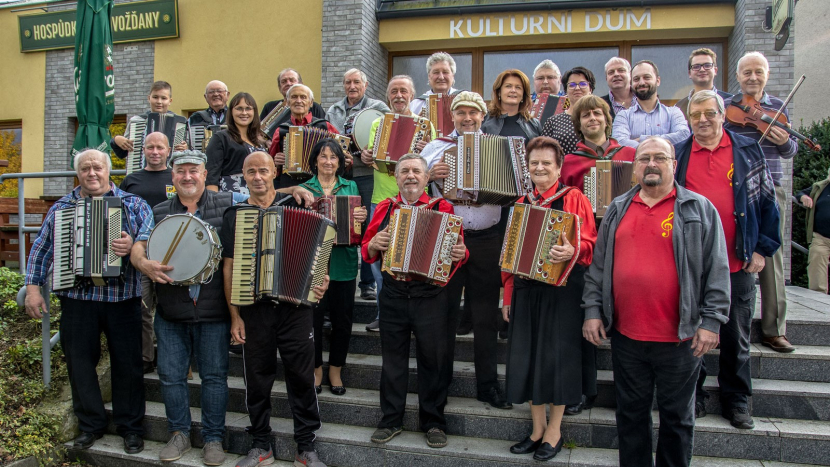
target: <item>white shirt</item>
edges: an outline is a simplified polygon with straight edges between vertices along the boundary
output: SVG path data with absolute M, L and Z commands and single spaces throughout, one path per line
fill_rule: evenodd
M 473 231 L 486 229 L 494 226 L 499 223 L 501 212 L 501 207 L 496 205 L 466 206 L 468 205 L 454 205 L 455 214 L 462 217 L 464 229 Z M 431 142 L 422 150 L 421 155 L 426 160 L 429 170 L 438 162 L 442 162 L 443 158 L 444 152 L 455 146 L 456 142 L 449 142 L 439 139 Z M 442 192 L 438 183 L 432 182 L 433 186 L 432 191 L 436 196 L 441 196 Z M 448 137 L 457 137 L 458 133 L 455 129 Z

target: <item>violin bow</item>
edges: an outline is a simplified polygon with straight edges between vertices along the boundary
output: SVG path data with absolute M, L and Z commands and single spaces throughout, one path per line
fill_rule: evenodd
M 759 140 L 759 144 L 763 142 L 767 138 L 768 134 L 783 111 L 794 96 L 794 95 L 806 78 L 804 74 L 800 78 L 793 88 L 775 115 L 773 119 L 773 123 L 769 125 L 765 132 L 764 132 Z

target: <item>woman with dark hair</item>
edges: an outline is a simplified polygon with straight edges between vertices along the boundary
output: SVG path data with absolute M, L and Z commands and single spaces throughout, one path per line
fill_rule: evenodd
M 488 106 L 488 115 L 481 127 L 482 132 L 495 135 L 524 137 L 526 142 L 541 134 L 541 124 L 535 119 L 531 118 L 530 111 L 533 104 L 530 93 L 530 85 L 527 76 L 518 69 L 508 69 L 498 75 L 493 85 L 491 100 Z
M 541 134 L 553 138 L 559 142 L 565 154 L 570 154 L 576 151 L 579 138 L 575 131 L 572 119 L 572 109 L 579 99 L 592 93 L 595 88 L 596 81 L 592 72 L 582 66 L 573 68 L 565 73 L 561 79 L 563 87 L 566 91 L 567 100 L 566 104 L 567 108 L 564 112 L 551 117 L 545 122 Z
M 267 151 L 266 142 L 263 138 L 260 129 L 260 121 L 256 102 L 252 96 L 245 92 L 239 92 L 229 102 L 230 115 L 227 119 L 228 128 L 215 134 L 211 140 L 206 152 L 207 158 L 206 167 L 207 171 L 206 188 L 214 191 L 233 192 L 248 194 L 248 190 L 242 173 L 243 161 L 248 154 L 259 151 Z
M 322 390 L 323 363 L 322 346 L 324 316 L 328 313 L 331 323 L 328 378 L 331 392 L 336 395 L 343 395 L 346 391 L 341 378 L 341 370 L 346 361 L 351 333 L 358 265 L 358 246 L 341 245 L 333 247 L 329 267 L 330 284 L 327 292 L 318 306 L 314 308 L 315 385 L 318 395 Z M 345 169 L 345 155 L 337 142 L 328 138 L 320 141 L 314 146 L 310 155 L 309 164 L 313 177 L 300 186 L 307 189 L 317 198 L 325 196 L 359 196 L 358 188 L 354 181 L 343 179 L 342 175 Z M 368 214 L 365 207 L 355 208 L 354 217 L 356 222 L 364 222 Z
M 585 270 L 591 262 L 597 234 L 592 209 L 588 199 L 577 189 L 563 185 L 560 180 L 561 169 L 564 158 L 563 150 L 556 140 L 542 136 L 531 140 L 526 149 L 528 167 L 534 187 L 533 193 L 522 198 L 519 202 L 576 214 L 581 224 L 578 243 L 571 244 L 567 241 L 550 249 L 548 258 L 555 263 L 566 263 L 571 270 L 565 285 L 556 286 L 503 273 L 504 293 L 503 319 L 509 322 L 509 340 L 506 370 L 506 390 L 508 402 L 517 403 L 530 402 L 533 429 L 530 435 L 509 449 L 515 454 L 535 452 L 534 459 L 544 461 L 551 459 L 561 450 L 563 443 L 561 423 L 566 405 L 579 403 L 582 395 L 581 378 L 581 351 L 583 312 L 581 305 Z M 546 404 L 550 404 L 550 421 L 546 420 Z

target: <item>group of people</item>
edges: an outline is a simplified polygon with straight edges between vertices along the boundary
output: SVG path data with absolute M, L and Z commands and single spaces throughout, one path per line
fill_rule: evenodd
M 660 418 L 656 465 L 681 466 L 691 462 L 695 418 L 707 415 L 704 354 L 720 344 L 720 413 L 737 428 L 752 429 L 749 335 L 755 308 L 755 272 L 761 277 L 764 344 L 783 352 L 794 350 L 786 338 L 779 205 L 783 203 L 781 159 L 794 157 L 797 145 L 784 130 L 774 128 L 759 145 L 760 132 L 727 123 L 724 111 L 733 97 L 714 88 L 717 58 L 710 49 L 697 49 L 689 56 L 688 73 L 695 87 L 678 107 L 668 107 L 658 100 L 659 72 L 654 62 L 611 58 L 604 68 L 610 94 L 595 97 L 595 74 L 581 66 L 562 73 L 550 59 L 539 64 L 531 78 L 514 68 L 497 76 L 489 105 L 478 93 L 454 89 L 455 60 L 441 51 L 426 60 L 430 91 L 418 97 L 412 77 L 397 74 L 387 82 L 386 103 L 366 97 L 367 77 L 357 68 L 344 73 L 344 98 L 324 112 L 295 69 L 284 69 L 277 78 L 284 101 L 267 102 L 261 113 L 252 95 L 240 91 L 232 99 L 224 82 L 211 81 L 204 92 L 208 108 L 190 116 L 189 125 L 228 125 L 211 139 L 206 152 L 175 146 L 160 132 L 143 137 L 144 168 L 126 177 L 120 188 L 109 182 L 110 156 L 97 150 L 82 151 L 74 159 L 80 185 L 57 202 L 47 215 L 27 262 L 26 313 L 38 319 L 45 304 L 40 291 L 53 259 L 54 212 L 89 196 L 121 196 L 124 212 L 121 238 L 112 242 L 112 252 L 125 259 L 124 275 L 101 286 L 86 284 L 58 293 L 62 308 L 61 335 L 81 434 L 74 446 L 88 449 L 106 430 L 107 419 L 95 373 L 102 331 L 107 336 L 113 371 L 113 421 L 128 453 L 142 451 L 144 403 L 142 372 L 153 371 L 156 340 L 158 373 L 171 436 L 159 459 L 172 462 L 191 449 L 187 375 L 193 358 L 201 380 L 203 459 L 206 466 L 223 464 L 229 347 L 232 340 L 242 346 L 252 449 L 236 466 L 253 467 L 272 463 L 270 399 L 280 353 L 297 442 L 295 465 L 324 466 L 314 449 L 315 431 L 321 426 L 317 396 L 323 388 L 323 322 L 327 315 L 331 323 L 327 379 L 333 395 L 347 392 L 340 373 L 347 360 L 357 286 L 363 298 L 377 298 L 378 318 L 367 329 L 379 331 L 381 340 L 380 419 L 371 441 L 382 445 L 401 433 L 408 389 L 410 336 L 415 334 L 420 427 L 430 448 L 447 446 L 445 408 L 453 371 L 455 337 L 463 309 L 472 322 L 477 399 L 499 410 L 530 402 L 533 430 L 510 450 L 542 461 L 554 458 L 563 447 L 562 418 L 592 407 L 597 394 L 596 348 L 608 337 L 611 341 L 621 466 L 653 466 L 651 409 L 655 385 Z M 354 219 L 364 224 L 361 246 L 334 246 L 325 282 L 313 291 L 321 303 L 313 307 L 263 302 L 241 307 L 231 304 L 237 207 L 308 206 L 317 196 L 360 195 L 363 207 L 355 208 Z M 534 189 L 516 201 L 577 215 L 580 234 L 572 244 L 566 237 L 547 253 L 550 262 L 567 264 L 567 283 L 555 286 L 501 272 L 499 262 L 509 208 L 483 204 L 454 204 L 440 196 L 451 167 L 442 158 L 464 132 L 524 138 L 527 168 Z M 350 118 L 364 109 L 418 116 L 430 94 L 452 96 L 453 132 L 438 139 L 436 131 L 396 162 L 393 173 L 374 169 L 373 146 L 348 154 L 331 138 L 315 144 L 309 160 L 312 177 L 301 183 L 284 172 L 286 134 L 290 126 L 310 126 L 341 134 Z M 392 277 L 378 266 L 390 245 L 390 216 L 404 205 L 462 216 L 462 233 L 451 251 L 451 276 L 446 286 Z M 155 225 L 169 215 L 188 213 L 216 229 L 222 246 L 220 271 L 204 284 L 178 285 L 167 275 L 174 267 L 147 258 L 147 241 Z M 635 185 L 612 202 L 604 216 L 596 219 L 582 180 L 599 159 L 632 162 Z M 737 62 L 737 78 L 743 92 L 771 110 L 782 102 L 764 91 L 770 67 L 762 54 L 750 51 Z M 541 122 L 530 114 L 540 94 L 560 95 L 564 111 Z M 155 82 L 148 98 L 152 112 L 167 112 L 173 95 L 169 83 Z M 504 322 L 509 322 L 505 388 L 500 385 L 497 369 L 497 336 Z M 260 120 L 281 104 L 285 107 L 270 141 L 263 134 Z M 117 135 L 111 143 L 117 154 L 133 149 L 133 141 Z

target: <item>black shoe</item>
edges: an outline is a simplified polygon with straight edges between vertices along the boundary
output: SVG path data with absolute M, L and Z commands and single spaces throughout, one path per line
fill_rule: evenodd
M 539 448 L 542 443 L 542 437 L 538 440 L 534 441 L 528 436 L 523 440 L 517 443 L 510 447 L 510 452 L 514 454 L 527 454 L 535 451 Z
M 589 410 L 593 408 L 597 397 L 597 395 L 592 395 L 594 396 L 585 396 L 585 401 L 583 404 L 583 409 L 585 410 Z
M 366 325 L 366 330 L 369 331 L 375 332 L 379 332 L 379 319 L 378 321 L 377 319 L 372 322 Z
M 543 461 L 547 461 L 554 458 L 561 450 L 564 442 L 564 438 L 560 435 L 560 440 L 553 446 L 546 442 L 542 443 L 540 447 L 536 451 L 533 456 L 534 460 Z
M 79 449 L 87 449 L 94 445 L 95 440 L 102 438 L 103 434 L 97 434 L 82 432 L 79 436 L 74 439 L 73 447 Z
M 472 324 L 464 323 L 463 323 L 458 326 L 456 335 L 460 336 L 467 335 L 471 333 L 472 331 Z
M 335 395 L 340 396 L 344 395 L 346 392 L 346 388 L 343 386 L 330 386 L 330 392 Z
M 739 429 L 753 429 L 755 425 L 751 415 L 746 407 L 736 407 L 731 410 L 730 414 L 731 416 L 730 421 L 732 426 Z
M 498 388 L 494 387 L 490 387 L 489 389 L 483 391 L 479 391 L 477 395 L 477 400 L 488 403 L 495 408 L 504 409 L 512 409 L 513 407 L 511 403 L 505 400 L 504 396 Z
M 364 288 L 366 289 L 361 289 L 360 296 L 361 299 L 366 300 L 376 300 L 377 298 L 377 293 L 375 288 Z
M 705 401 L 699 400 L 695 402 L 695 418 L 697 419 L 705 417 L 707 413 L 705 405 Z
M 151 373 L 155 370 L 155 366 L 154 366 L 152 361 L 148 362 L 147 361 L 143 362 L 143 374 L 147 374 Z
M 580 403 L 572 405 L 567 405 L 564 411 L 564 415 L 577 415 L 581 413 L 585 407 L 586 401 L 587 399 L 585 395 L 583 395 Z
M 129 433 L 123 437 L 124 451 L 128 454 L 136 454 L 141 452 L 144 448 L 144 442 L 141 436 L 137 434 L 133 433 Z
M 317 385 L 316 387 L 315 385 L 315 391 L 317 395 L 321 394 L 322 390 L 322 385 Z

